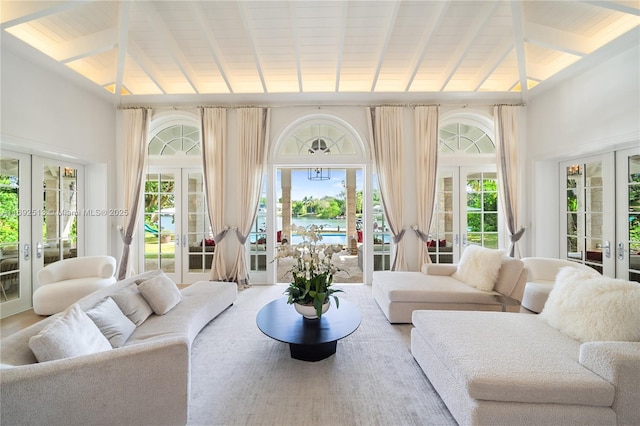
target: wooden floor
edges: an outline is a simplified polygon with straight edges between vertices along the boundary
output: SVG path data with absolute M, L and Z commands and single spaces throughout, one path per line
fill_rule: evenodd
M 34 313 L 32 309 L 16 314 L 0 320 L 0 337 L 3 338 L 40 321 L 48 317 L 45 316 L 41 316 Z

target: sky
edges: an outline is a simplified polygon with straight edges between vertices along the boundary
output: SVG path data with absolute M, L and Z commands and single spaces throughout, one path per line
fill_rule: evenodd
M 318 181 L 310 181 L 308 178 L 308 168 L 302 169 L 292 169 L 292 192 L 291 196 L 292 200 L 301 200 L 305 197 L 311 197 L 319 199 L 325 196 L 336 196 L 344 189 L 343 184 L 346 177 L 346 173 L 345 169 L 330 169 L 330 180 Z M 362 190 L 363 186 L 362 179 L 362 169 L 356 170 L 356 186 L 357 190 Z M 280 174 L 278 170 L 277 179 L 277 198 L 281 197 L 281 187 Z

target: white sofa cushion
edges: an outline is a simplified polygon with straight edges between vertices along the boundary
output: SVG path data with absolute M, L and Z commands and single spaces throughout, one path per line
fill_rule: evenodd
M 77 304 L 73 304 L 63 315 L 29 339 L 29 346 L 38 361 L 42 362 L 91 354 L 111 350 L 112 346 L 95 324 Z
M 137 284 L 133 283 L 112 294 L 111 296 L 121 310 L 136 326 L 140 326 L 153 312 L 153 311 L 138 289 Z
M 121 347 L 137 327 L 120 309 L 111 297 L 108 297 L 93 308 L 85 312 L 94 322 L 109 341 L 113 348 Z
M 182 295 L 174 282 L 163 273 L 138 284 L 138 289 L 156 315 L 164 315 L 176 306 L 182 299 Z
M 573 267 L 563 267 L 556 276 L 556 280 L 542 311 L 539 316 L 553 327 L 573 338 L 583 342 L 590 341 L 640 341 L 640 283 L 601 276 L 595 272 L 584 271 Z
M 495 285 L 502 263 L 503 258 L 505 254 L 505 250 L 490 249 L 475 245 L 471 245 L 466 247 L 458 263 L 456 272 L 453 273 L 452 277 L 478 289 L 485 291 L 492 291 Z

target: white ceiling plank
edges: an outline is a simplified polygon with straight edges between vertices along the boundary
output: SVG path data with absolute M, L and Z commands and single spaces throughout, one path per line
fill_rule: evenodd
M 256 69 L 258 73 L 262 87 L 264 93 L 268 93 L 267 87 L 264 76 L 263 68 L 261 62 L 259 53 L 256 46 L 256 37 L 253 29 L 249 20 L 249 14 L 247 10 L 245 2 L 241 1 L 237 3 L 237 5 L 243 24 L 246 34 L 248 40 L 250 45 L 254 60 Z
M 340 87 L 340 80 L 342 72 L 341 71 L 343 59 L 345 38 L 346 37 L 348 16 L 348 2 L 342 2 L 341 18 L 340 31 L 338 45 L 337 47 L 338 51 L 336 69 L 335 87 L 335 91 L 338 92 Z
M 567 32 L 530 22 L 526 22 L 524 35 L 525 41 L 544 47 L 578 56 L 583 56 L 595 50 L 596 46 L 589 38 L 572 33 Z
M 501 45 L 494 49 L 491 55 L 486 60 L 484 64 L 476 73 L 477 78 L 473 84 L 474 91 L 478 91 L 486 81 L 500 65 L 513 49 L 514 49 L 513 40 L 509 39 L 505 39 Z
M 602 0 L 598 1 L 590 0 L 585 0 L 582 2 L 603 8 L 620 12 L 637 16 L 640 16 L 640 7 L 635 7 L 629 6 L 609 0 Z M 636 4 L 640 4 L 637 1 Z
M 169 87 L 169 83 L 164 78 L 153 62 L 144 54 L 142 50 L 133 40 L 129 39 L 128 42 L 128 52 L 131 58 L 137 63 L 140 68 L 160 90 L 163 94 L 167 94 L 166 87 Z
M 117 101 L 121 100 L 124 75 L 124 70 L 126 58 L 128 42 L 130 7 L 131 3 L 128 1 L 121 1 L 119 4 L 118 29 L 118 45 L 123 47 L 119 49 L 117 57 L 115 86 L 114 93 Z
M 17 1 L 2 1 L 0 6 L 1 10 L 0 17 L 0 30 L 36 20 L 63 12 L 72 9 L 89 2 L 89 0 L 73 0 L 75 1 L 57 2 L 42 2 L 38 3 Z M 35 9 L 32 7 L 34 4 L 38 6 L 46 4 L 49 6 L 41 9 Z
M 522 101 L 526 103 L 528 99 L 528 88 L 527 79 L 526 60 L 524 44 L 523 29 L 523 17 L 521 0 L 515 0 L 511 2 L 512 19 L 514 34 L 514 42 L 518 66 L 518 70 L 521 89 Z
M 136 6 L 142 8 L 148 20 L 151 24 L 157 34 L 163 42 L 175 63 L 191 87 L 196 93 L 200 93 L 197 82 L 197 76 L 195 72 L 191 67 L 189 62 L 182 52 L 180 47 L 171 33 L 166 24 L 152 2 L 136 2 Z
M 301 54 L 300 49 L 300 45 L 297 28 L 298 22 L 297 15 L 295 11 L 295 6 L 294 2 L 290 2 L 289 7 L 291 23 L 291 35 L 294 42 L 295 53 L 297 73 L 299 93 L 304 93 L 304 88 L 302 75 Z
M 499 2 L 493 2 L 484 4 L 481 11 L 476 15 L 471 26 L 468 28 L 464 37 L 459 43 L 455 51 L 451 53 L 447 66 L 443 72 L 444 76 L 444 80 L 439 83 L 440 91 L 444 91 L 447 85 L 455 74 L 460 65 L 469 51 L 473 42 L 486 25 L 499 5 Z
M 205 13 L 201 5 L 197 2 L 188 2 L 192 15 L 204 37 L 205 40 L 220 74 L 224 81 L 230 93 L 235 93 L 229 79 L 228 67 L 224 59 L 224 55 L 216 38 L 205 19 Z
M 425 30 L 420 38 L 421 44 L 418 50 L 419 54 L 413 60 L 408 69 L 412 70 L 410 75 L 408 77 L 405 87 L 405 92 L 409 91 L 418 72 L 422 64 L 428 48 L 435 33 L 436 33 L 442 22 L 449 6 L 449 2 L 435 2 L 431 4 L 434 9 L 425 23 Z
M 384 63 L 385 56 L 393 31 L 397 17 L 401 2 L 395 2 L 392 12 L 389 17 L 386 27 L 386 33 L 384 42 L 378 57 L 378 61 L 375 72 L 373 77 L 371 86 L 370 91 L 374 92 L 380 73 L 382 67 Z
M 106 30 L 95 33 L 82 37 L 76 39 L 58 46 L 53 54 L 53 58 L 63 63 L 71 62 L 86 57 L 101 53 L 114 48 L 118 45 L 118 32 L 117 28 L 111 28 Z

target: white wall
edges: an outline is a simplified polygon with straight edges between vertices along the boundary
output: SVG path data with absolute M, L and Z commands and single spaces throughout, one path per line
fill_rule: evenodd
M 0 141 L 3 148 L 51 158 L 66 159 L 85 165 L 87 179 L 85 189 L 86 208 L 93 209 L 115 207 L 115 175 L 114 171 L 115 151 L 115 109 L 108 102 L 81 88 L 57 74 L 31 62 L 3 47 L 1 66 L 1 115 Z M 86 254 L 113 254 L 107 231 L 112 222 L 110 217 L 87 217 Z
M 575 77 L 537 95 L 532 91 L 533 96 L 528 105 L 527 130 L 527 170 L 531 177 L 529 190 L 532 215 L 532 230 L 531 255 L 557 257 L 559 253 L 558 239 L 559 231 L 559 176 L 558 161 L 595 153 L 610 152 L 621 146 L 640 143 L 640 47 L 637 46 Z

